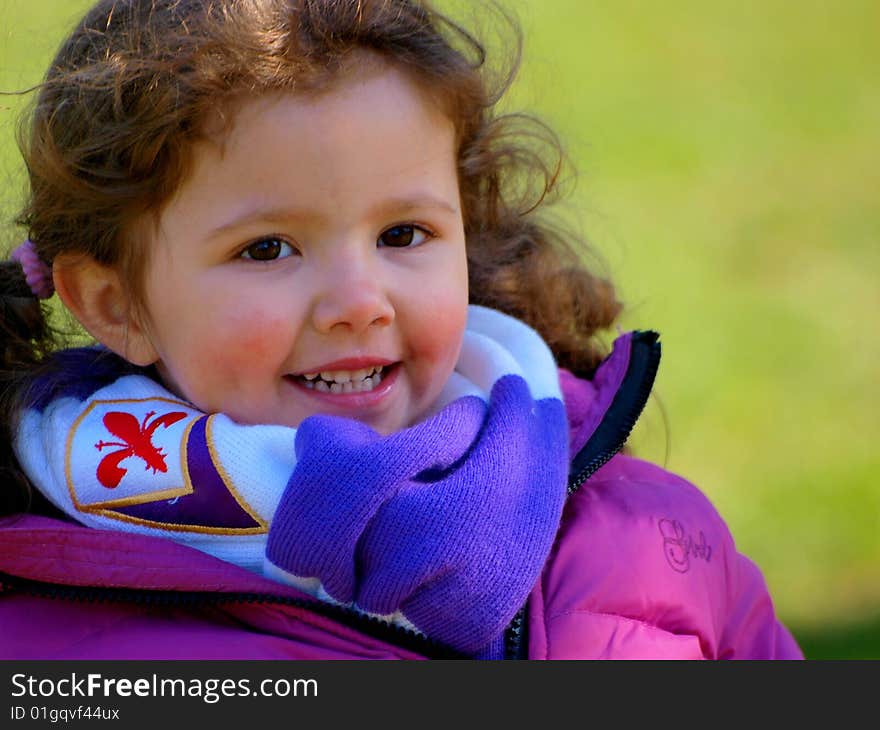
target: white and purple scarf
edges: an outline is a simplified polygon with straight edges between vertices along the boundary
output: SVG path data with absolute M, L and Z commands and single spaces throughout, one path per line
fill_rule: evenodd
M 471 305 L 460 358 L 431 415 L 418 424 L 384 437 L 355 420 L 323 415 L 308 417 L 296 428 L 269 425 L 241 426 L 222 414 L 203 414 L 145 375 L 125 375 L 87 395 L 64 395 L 24 413 L 14 448 L 20 463 L 38 489 L 56 506 L 84 525 L 166 537 L 299 587 L 317 597 L 408 626 L 466 653 L 485 655 L 528 596 L 552 547 L 564 503 L 568 465 L 568 427 L 553 355 L 537 333 L 518 320 L 490 309 Z

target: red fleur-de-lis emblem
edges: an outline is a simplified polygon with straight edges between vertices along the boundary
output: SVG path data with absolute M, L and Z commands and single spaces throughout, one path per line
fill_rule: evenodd
M 146 463 L 145 470 L 152 470 L 154 474 L 158 472 L 167 472 L 164 453 L 152 443 L 152 437 L 157 428 L 161 426 L 167 428 L 186 417 L 186 413 L 174 412 L 161 415 L 150 421 L 148 420 L 155 415 L 155 411 L 150 411 L 144 417 L 143 422 L 139 424 L 135 416 L 125 412 L 107 412 L 103 418 L 103 423 L 109 432 L 123 441 L 111 442 L 99 441 L 95 446 L 99 451 L 111 447 L 121 447 L 120 449 L 104 456 L 97 469 L 97 478 L 104 487 L 116 488 L 128 470 L 120 466 L 121 461 L 132 456 L 142 459 Z

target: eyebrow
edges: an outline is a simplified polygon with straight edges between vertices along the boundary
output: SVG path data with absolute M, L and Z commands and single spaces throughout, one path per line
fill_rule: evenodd
M 211 230 L 206 237 L 213 238 L 255 223 L 282 223 L 294 220 L 314 220 L 323 217 L 310 210 L 287 207 L 277 207 L 263 208 L 257 207 L 234 217 Z M 370 217 L 395 214 L 405 214 L 415 210 L 432 209 L 455 215 L 459 214 L 459 208 L 443 199 L 429 196 L 410 198 L 394 198 L 383 201 L 368 212 Z

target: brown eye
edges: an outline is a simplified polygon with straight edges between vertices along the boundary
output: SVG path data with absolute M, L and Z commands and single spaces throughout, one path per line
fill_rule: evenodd
M 431 236 L 426 230 L 414 225 L 399 225 L 390 228 L 385 231 L 379 236 L 378 243 L 384 246 L 401 248 L 416 246 L 422 243 Z
M 287 243 L 277 238 L 266 238 L 255 242 L 249 245 L 241 254 L 242 258 L 260 261 L 272 261 L 280 258 L 284 258 L 293 254 L 293 248 Z

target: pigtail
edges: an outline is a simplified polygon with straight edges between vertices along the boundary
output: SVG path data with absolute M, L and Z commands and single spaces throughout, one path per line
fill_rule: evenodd
M 29 510 L 31 502 L 31 488 L 14 455 L 12 446 L 25 393 L 53 346 L 53 336 L 45 305 L 32 290 L 21 263 L 17 260 L 10 259 L 0 263 L 0 346 L 3 350 L 0 365 L 0 516 Z

